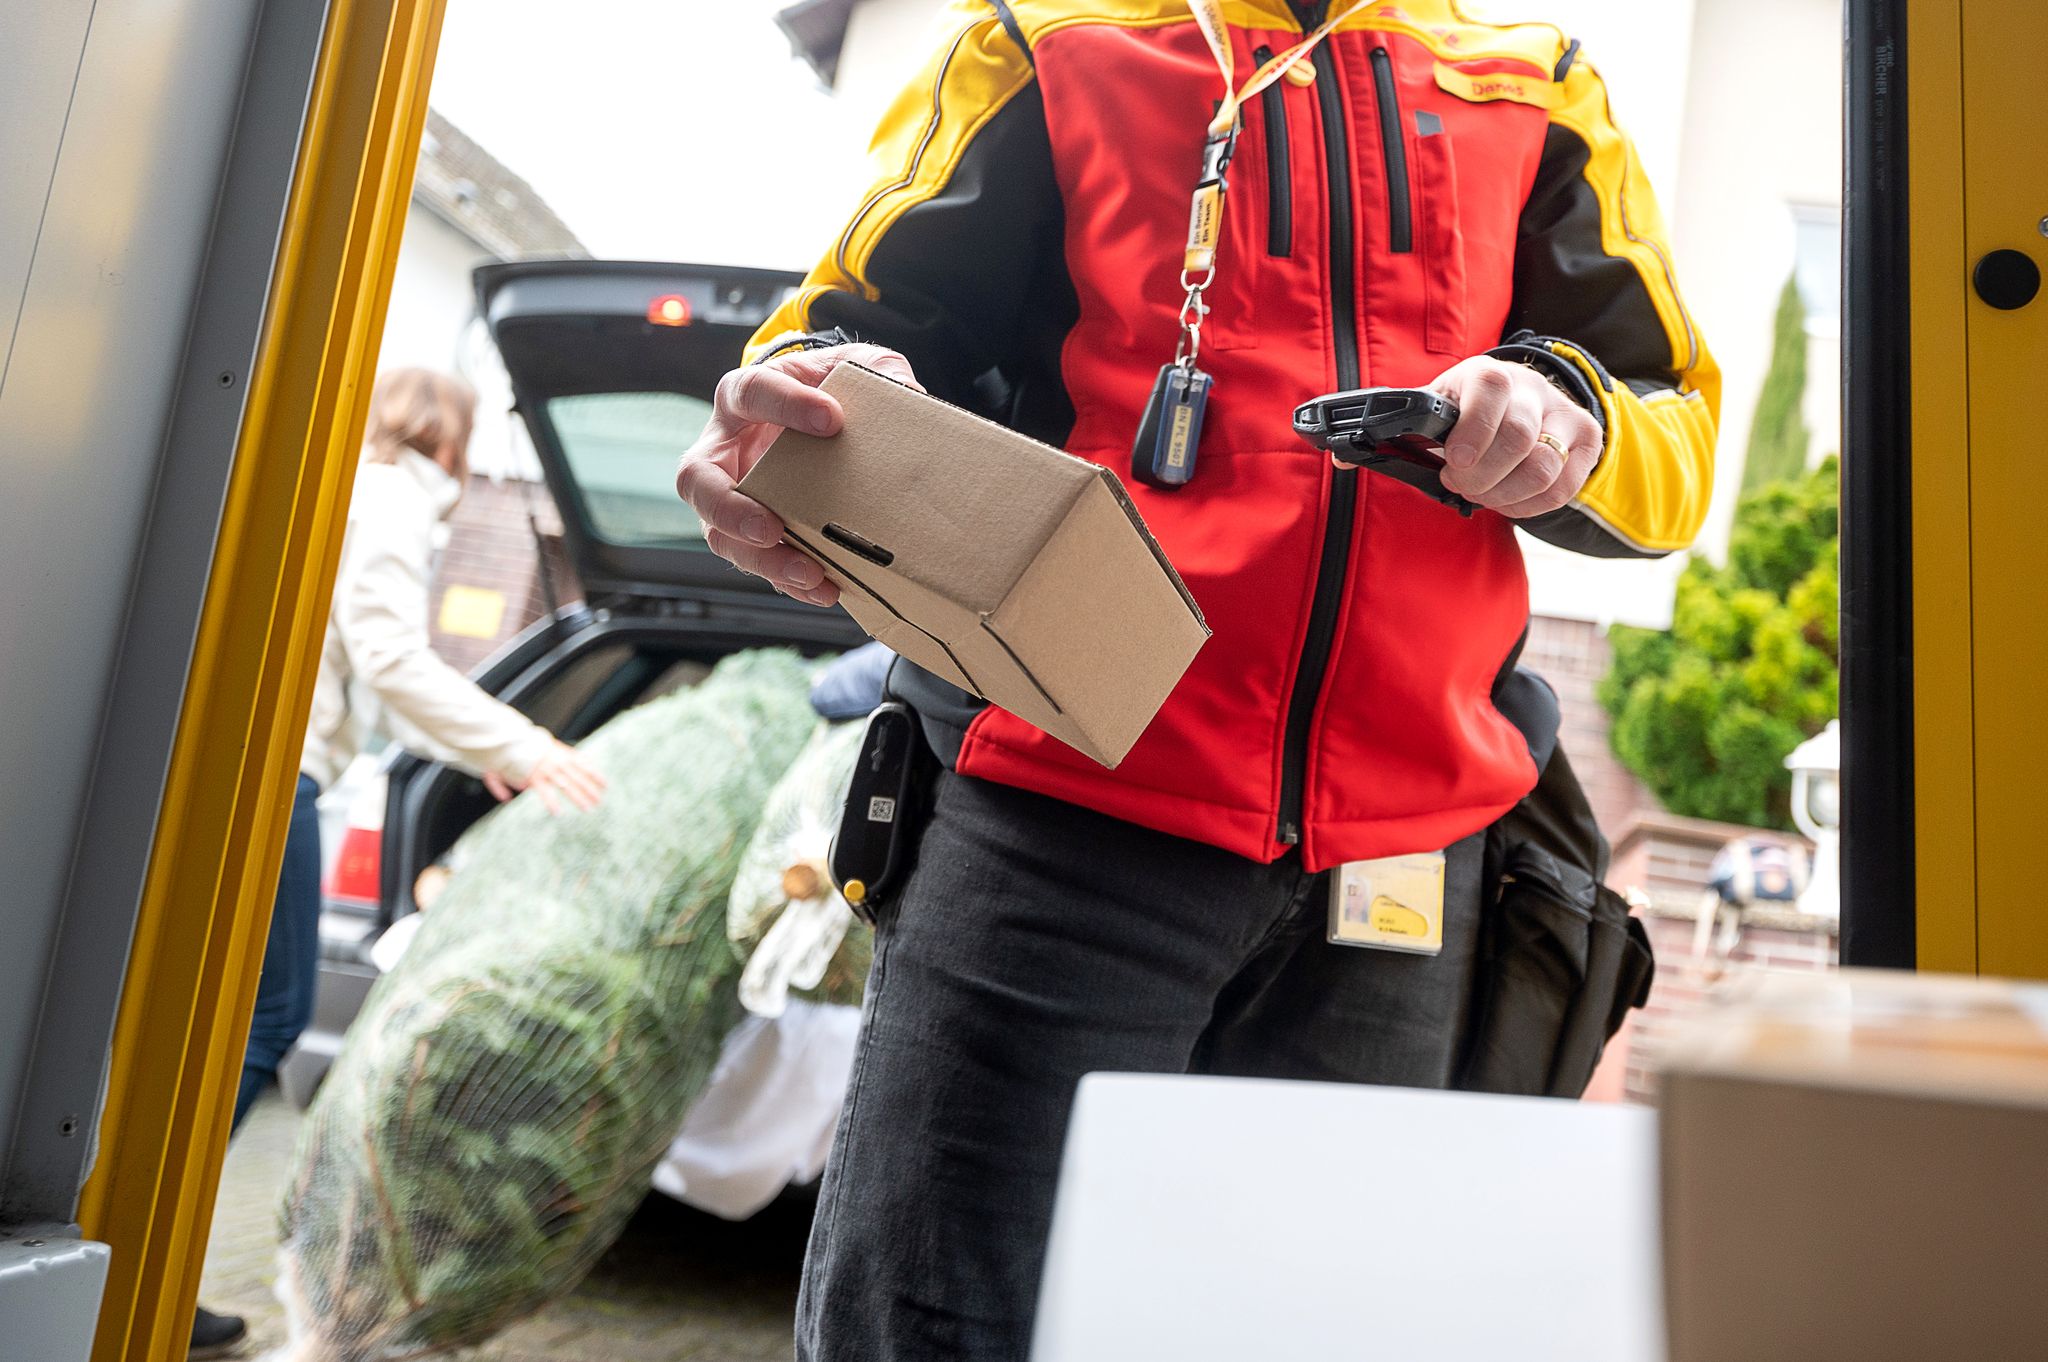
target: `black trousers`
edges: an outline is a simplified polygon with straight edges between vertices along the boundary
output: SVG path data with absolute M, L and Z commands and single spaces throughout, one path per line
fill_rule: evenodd
M 1307 875 L 1294 855 L 1269 866 L 1021 791 L 944 774 L 913 874 L 880 921 L 858 1052 L 811 1236 L 798 1310 L 796 1355 L 804 1362 L 1005 1362 L 1026 1357 L 1067 1117 L 1078 1080 L 1090 1071 L 1192 1072 L 1440 1087 L 1449 1085 L 1472 996 L 1483 837 L 1449 848 L 1444 952 L 1431 958 L 1327 944 L 1327 875 Z

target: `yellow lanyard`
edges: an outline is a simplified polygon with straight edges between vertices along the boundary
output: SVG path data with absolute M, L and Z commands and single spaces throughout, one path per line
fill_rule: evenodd
M 1375 0 L 1357 0 L 1306 35 L 1302 41 L 1265 61 L 1241 89 L 1234 88 L 1234 61 L 1220 0 L 1189 0 L 1190 9 L 1217 61 L 1224 81 L 1225 96 L 1209 128 L 1212 135 L 1226 133 L 1235 125 L 1239 108 L 1301 61 L 1307 59 L 1316 47 L 1347 18 L 1367 7 Z
M 1358 0 L 1325 21 L 1296 44 L 1266 60 L 1240 89 L 1235 85 L 1234 57 L 1219 0 L 1189 0 L 1190 9 L 1216 60 L 1223 79 L 1224 96 L 1208 129 L 1211 144 L 1227 141 L 1234 135 L 1242 106 L 1311 55 L 1314 49 L 1342 22 L 1375 1 Z M 1195 272 L 1211 269 L 1220 226 L 1222 191 L 1221 177 L 1210 179 L 1205 165 L 1204 183 L 1198 191 L 1188 247 L 1186 269 Z M 1204 190 L 1210 202 L 1206 213 L 1203 208 Z
M 1193 196 L 1181 282 L 1188 294 L 1181 313 L 1182 334 L 1175 361 L 1191 366 L 1199 346 L 1199 332 L 1209 309 L 1201 296 L 1213 281 L 1226 186 L 1225 173 L 1233 153 L 1241 107 L 1310 56 L 1314 49 L 1340 24 L 1376 0 L 1357 0 L 1326 20 L 1296 44 L 1264 61 L 1241 88 L 1236 85 L 1234 59 L 1220 0 L 1189 0 L 1189 7 L 1219 66 L 1225 94 L 1208 129 L 1202 174 Z

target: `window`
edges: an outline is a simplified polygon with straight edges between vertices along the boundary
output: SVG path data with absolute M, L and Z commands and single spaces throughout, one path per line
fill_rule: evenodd
M 1839 209 L 1832 205 L 1794 205 L 1792 209 L 1795 223 L 1795 279 L 1806 309 L 1806 329 L 1811 335 L 1837 336 L 1840 327 L 1841 233 Z
M 679 459 L 701 432 L 711 413 L 710 402 L 676 393 L 605 393 L 555 397 L 548 402 L 548 413 L 594 532 L 601 538 L 625 546 L 686 546 L 703 541 L 702 524 L 677 495 L 674 479 Z

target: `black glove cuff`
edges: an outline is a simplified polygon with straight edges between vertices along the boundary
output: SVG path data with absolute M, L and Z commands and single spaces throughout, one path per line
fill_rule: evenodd
M 1606 412 L 1593 380 L 1575 360 L 1557 352 L 1553 346 L 1572 344 L 1559 338 L 1540 336 L 1526 329 L 1511 336 L 1501 345 L 1488 352 L 1489 357 L 1505 362 L 1518 363 L 1535 370 L 1594 417 L 1604 436 L 1606 432 Z M 1604 389 L 1611 390 L 1614 382 L 1598 361 L 1587 355 L 1585 360 Z M 1573 345 L 1575 353 L 1585 354 Z
M 856 338 L 842 328 L 834 327 L 828 331 L 809 333 L 789 332 L 773 339 L 753 363 L 760 364 L 785 354 L 834 347 L 854 343 Z

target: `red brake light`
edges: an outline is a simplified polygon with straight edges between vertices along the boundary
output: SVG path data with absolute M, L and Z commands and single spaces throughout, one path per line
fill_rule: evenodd
M 654 299 L 648 307 L 647 319 L 651 324 L 680 327 L 690 325 L 692 314 L 688 299 L 679 294 L 668 294 Z
M 374 905 L 380 901 L 382 829 L 351 826 L 345 829 L 325 887 L 326 897 L 352 900 Z

